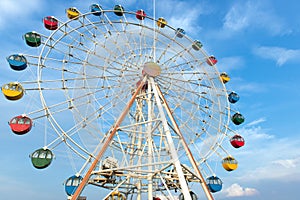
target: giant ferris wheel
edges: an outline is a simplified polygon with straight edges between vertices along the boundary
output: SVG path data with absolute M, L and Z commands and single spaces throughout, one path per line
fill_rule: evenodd
M 206 53 L 201 42 L 188 37 L 183 29 L 171 27 L 163 17 L 158 18 L 147 16 L 144 10 L 133 12 L 125 10 L 122 5 L 116 5 L 111 9 L 103 9 L 99 4 L 92 4 L 88 12 L 83 14 L 75 7 L 67 8 L 66 13 L 69 20 L 61 21 L 50 15 L 43 19 L 44 27 L 50 31 L 48 35 L 28 31 L 23 37 L 27 45 L 38 50 L 38 55 L 19 53 L 8 56 L 7 61 L 13 70 L 25 72 L 34 69 L 34 79 L 30 76 L 22 76 L 21 80 L 7 83 L 2 86 L 2 92 L 8 100 L 15 101 L 33 94 L 39 96 L 38 108 L 13 117 L 9 123 L 13 132 L 19 135 L 27 134 L 35 123 L 42 124 L 46 127 L 44 145 L 31 154 L 31 162 L 36 169 L 45 169 L 52 163 L 56 150 L 64 146 L 76 170 L 65 182 L 65 190 L 69 200 L 84 199 L 84 188 L 95 187 L 102 191 L 105 200 L 116 199 L 175 199 L 196 200 L 199 191 L 193 188 L 201 188 L 207 199 L 213 199 L 212 193 L 222 190 L 222 182 L 212 169 L 210 162 L 211 157 L 217 157 L 225 170 L 230 171 L 235 170 L 238 164 L 235 158 L 229 154 L 223 144 L 229 142 L 233 147 L 238 148 L 244 146 L 244 139 L 230 128 L 231 124 L 239 125 L 245 121 L 243 115 L 231 109 L 231 105 L 239 101 L 239 94 L 226 90 L 225 83 L 231 79 L 226 73 L 218 71 L 216 58 Z

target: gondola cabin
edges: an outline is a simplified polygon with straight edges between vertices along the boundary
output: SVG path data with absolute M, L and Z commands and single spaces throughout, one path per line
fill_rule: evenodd
M 90 11 L 91 11 L 93 15 L 97 16 L 101 16 L 102 12 L 102 7 L 100 5 L 96 4 L 92 4 L 90 7 Z
M 20 115 L 15 117 L 10 120 L 9 125 L 11 129 L 14 133 L 18 135 L 22 135 L 27 133 L 31 130 L 32 126 L 32 120 L 28 117 L 24 115 Z
M 192 191 L 190 191 L 190 195 L 192 200 L 197 200 L 198 198 L 196 194 Z M 184 196 L 182 192 L 179 196 L 179 200 L 184 200 Z
M 17 82 L 10 82 L 10 83 L 3 85 L 1 89 L 2 89 L 2 92 L 7 99 L 10 100 L 18 100 L 22 98 L 24 94 L 24 90 L 21 84 Z
M 157 26 L 161 28 L 164 28 L 167 24 L 167 22 L 164 18 L 160 17 L 157 21 Z
M 233 157 L 229 156 L 227 157 L 225 157 L 222 161 L 222 165 L 224 169 L 228 171 L 232 171 L 236 169 L 237 169 L 238 165 L 238 163 Z
M 27 68 L 27 62 L 26 58 L 22 55 L 18 54 L 13 54 L 15 55 L 10 55 L 7 59 L 8 62 L 10 66 L 13 70 L 19 71 L 23 70 Z
M 56 30 L 58 27 L 58 21 L 55 17 L 51 16 L 47 16 L 46 18 L 45 16 L 43 20 L 45 28 L 49 30 Z
M 118 16 L 123 16 L 124 12 L 124 10 L 123 6 L 119 5 L 115 5 L 114 8 L 114 13 Z
M 31 159 L 31 161 L 34 167 L 38 169 L 43 169 L 48 167 L 51 163 L 54 157 L 54 156 L 51 150 L 43 148 L 42 148 L 35 151 L 30 155 Z
M 78 19 L 78 18 L 80 14 L 79 10 L 78 9 L 74 7 L 71 7 L 66 10 L 67 16 L 69 19 L 74 19 L 74 20 Z
M 140 20 L 144 20 L 146 16 L 146 14 L 144 10 L 140 9 L 141 10 L 136 11 L 136 18 Z
M 180 38 L 182 38 L 185 34 L 185 33 L 184 29 L 180 28 L 177 28 L 176 32 L 175 30 L 175 35 Z
M 197 51 L 199 51 L 202 47 L 203 46 L 201 42 L 197 40 L 195 40 L 192 45 L 192 48 Z
M 126 200 L 126 199 L 125 195 L 118 191 L 115 191 L 111 193 L 105 200 Z
M 70 177 L 66 180 L 65 185 L 65 192 L 66 192 L 68 196 L 70 196 L 74 194 L 79 185 L 82 180 L 82 178 L 83 177 L 74 175 Z
M 228 96 L 228 101 L 231 103 L 236 103 L 240 98 L 238 94 L 234 92 L 231 92 Z
M 213 56 L 209 56 L 211 57 L 208 57 L 207 61 L 206 61 L 208 65 L 212 66 L 216 64 L 217 63 L 217 59 Z
M 236 148 L 239 148 L 245 145 L 245 141 L 243 137 L 239 135 L 234 135 L 230 140 L 231 145 Z
M 232 122 L 236 125 L 238 125 L 242 124 L 245 120 L 245 119 L 242 114 L 238 113 L 235 113 L 231 118 Z
M 221 179 L 216 176 L 211 176 L 207 178 L 206 181 L 208 187 L 211 192 L 214 193 L 220 191 L 221 191 L 222 187 L 222 183 Z
M 35 32 L 29 32 L 24 35 L 24 36 L 26 44 L 31 47 L 37 47 L 41 45 L 41 35 Z
M 220 78 L 221 80 L 224 84 L 228 82 L 229 80 L 230 82 L 230 78 L 228 74 L 224 72 L 223 71 L 220 75 Z

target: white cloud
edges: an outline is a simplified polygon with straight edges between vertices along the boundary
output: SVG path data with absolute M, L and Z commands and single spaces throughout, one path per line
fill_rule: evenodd
M 264 118 L 260 118 L 251 122 L 245 125 L 249 127 L 250 126 L 258 125 L 259 124 L 266 121 L 266 118 L 262 117 Z
M 263 129 L 259 126 L 247 126 L 242 129 L 237 130 L 245 139 L 246 143 L 244 147 L 238 152 L 237 156 L 240 163 L 245 166 L 251 166 L 251 168 L 244 167 L 240 167 L 238 172 L 241 175 L 236 177 L 241 181 L 247 180 L 247 182 L 251 181 L 270 180 L 279 180 L 283 181 L 286 180 L 290 181 L 295 180 L 300 180 L 300 174 L 299 170 L 300 164 L 300 138 L 296 133 L 293 139 L 287 138 L 280 138 L 276 137 L 272 134 L 269 134 L 270 130 Z M 258 122 L 264 120 L 258 119 Z
M 259 194 L 258 190 L 257 190 L 253 188 L 247 188 L 249 187 L 244 188 L 238 184 L 236 183 L 233 184 L 229 187 L 226 189 L 225 190 L 226 196 L 229 197 L 236 197 L 247 196 L 251 196 L 258 195 Z
M 43 8 L 42 1 L 36 0 L 29 0 L 31 1 L 23 0 L 1 0 L 0 3 L 0 29 L 4 28 L 8 25 L 17 20 L 24 20 L 24 23 L 29 23 L 25 21 L 26 17 L 26 16 L 31 14 L 32 15 L 36 12 L 42 8 Z
M 244 61 L 242 57 L 234 56 L 232 57 L 225 57 L 221 59 L 220 60 L 218 66 L 221 71 L 229 72 L 230 71 L 235 69 L 239 69 L 243 67 L 244 65 Z
M 253 93 L 258 93 L 264 91 L 265 91 L 265 86 L 261 84 L 253 82 L 247 82 L 245 83 L 244 81 L 240 81 L 240 82 L 235 84 L 236 86 L 235 85 L 235 90 L 238 91 L 246 93 L 250 92 Z
M 300 157 L 295 159 L 292 159 L 278 160 L 272 162 L 275 164 L 281 165 L 280 166 L 288 169 L 295 168 L 298 166 L 300 166 Z
M 168 21 L 168 24 L 175 28 L 182 28 L 186 31 L 189 36 L 193 36 L 193 35 L 198 33 L 201 28 L 199 25 L 199 19 L 200 15 L 206 13 L 208 9 L 206 5 L 199 3 L 199 2 L 191 4 L 191 3 L 187 1 L 165 0 L 166 1 L 161 1 L 157 2 L 156 7 L 157 11 L 157 15 L 162 15 L 160 16 L 156 16 L 157 18 L 162 16 L 163 17 Z
M 255 54 L 265 59 L 270 59 L 275 61 L 278 66 L 281 66 L 288 62 L 296 62 L 300 63 L 300 49 L 294 49 L 296 50 L 290 49 L 288 49 L 280 47 L 264 46 L 260 46 L 262 47 L 258 47 L 253 50 L 254 54 Z
M 271 33 L 275 35 L 280 34 L 285 34 L 291 32 L 287 27 L 282 19 L 275 14 L 272 10 L 272 5 L 268 4 L 264 5 L 261 1 L 240 1 L 232 6 L 228 12 L 225 17 L 223 26 L 224 30 L 231 31 L 231 32 L 240 31 L 247 28 L 260 28 L 265 29 Z

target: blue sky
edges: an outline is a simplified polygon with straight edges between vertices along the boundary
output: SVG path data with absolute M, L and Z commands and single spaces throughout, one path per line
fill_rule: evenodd
M 156 2 L 156 15 L 164 17 L 172 27 L 183 27 L 191 38 L 200 39 L 205 46 L 207 52 L 216 56 L 219 61 L 217 65 L 220 71 L 226 71 L 231 77 L 231 81 L 226 85 L 228 89 L 237 91 L 241 98 L 236 106 L 246 118 L 246 122 L 242 126 L 234 127 L 246 140 L 246 145 L 238 151 L 231 151 L 240 161 L 238 170 L 228 173 L 222 173 L 222 179 L 224 183 L 222 192 L 215 194 L 215 199 L 254 200 L 274 200 L 299 199 L 297 188 L 300 184 L 300 145 L 299 118 L 300 96 L 299 82 L 300 48 L 299 44 L 300 38 L 300 4 L 295 0 L 229 0 L 225 1 L 209 0 L 166 0 Z M 11 114 L 23 112 L 26 106 L 23 100 L 16 102 L 9 102 L 3 96 L 0 100 L 0 123 L 1 127 L 0 140 L 0 180 L 2 184 L 0 188 L 1 198 L 6 199 L 58 199 L 65 199 L 63 184 L 64 180 L 72 173 L 64 162 L 58 157 L 50 169 L 38 171 L 31 166 L 28 155 L 42 144 L 42 139 L 37 133 L 26 136 L 17 136 L 12 134 L 7 123 Z M 80 9 L 83 13 L 88 11 L 89 4 L 98 2 L 88 0 L 84 1 L 74 0 L 61 1 L 57 0 L 48 1 L 42 0 L 0 0 L 0 32 L 1 44 L 0 64 L 2 71 L 0 78 L 2 84 L 16 79 L 16 73 L 9 68 L 5 58 L 12 53 L 32 53 L 24 43 L 22 35 L 27 32 L 34 30 L 38 31 L 43 29 L 42 17 L 51 15 L 66 21 L 65 9 L 74 6 Z M 152 13 L 152 1 L 106 1 L 99 2 L 104 9 L 110 9 L 116 4 L 122 4 L 126 10 L 134 11 L 141 8 Z

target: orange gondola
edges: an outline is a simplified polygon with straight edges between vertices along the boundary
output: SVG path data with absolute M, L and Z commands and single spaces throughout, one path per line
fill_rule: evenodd
M 31 130 L 32 126 L 32 120 L 28 117 L 24 115 L 19 115 L 21 116 L 17 116 L 11 119 L 9 123 L 11 129 L 14 133 L 18 135 L 22 135 L 27 133 Z

